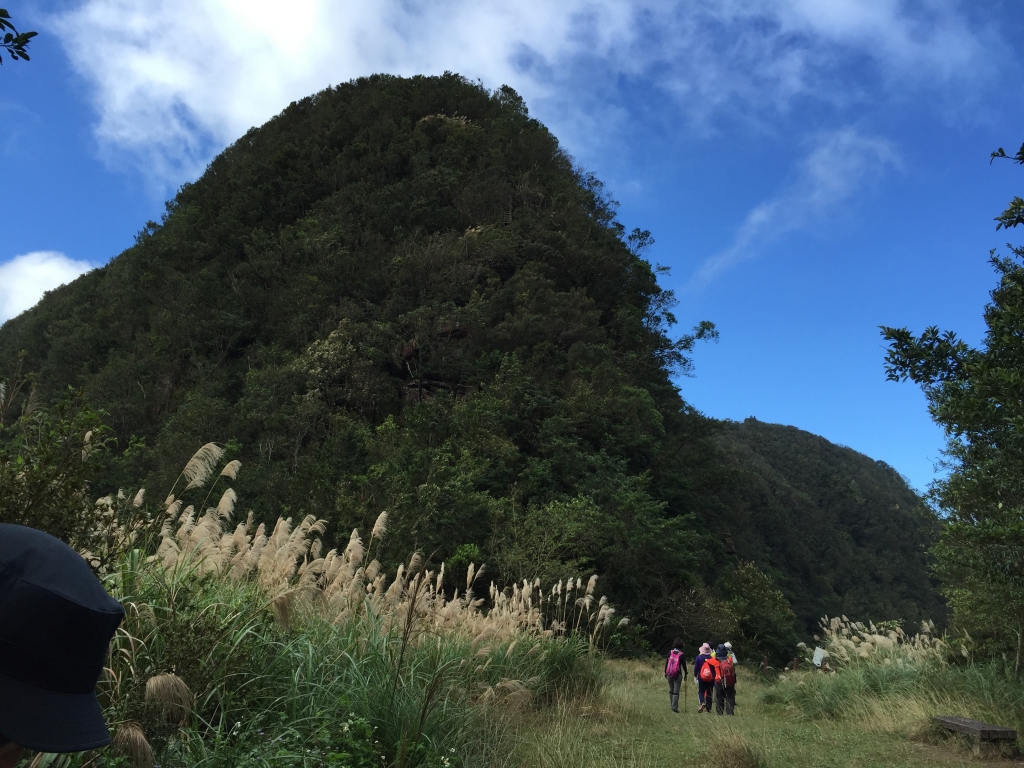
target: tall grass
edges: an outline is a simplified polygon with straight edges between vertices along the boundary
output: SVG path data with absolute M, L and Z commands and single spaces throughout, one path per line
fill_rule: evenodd
M 1012 727 L 1024 732 L 1024 683 L 1003 664 L 956 666 L 932 662 L 913 664 L 880 664 L 864 663 L 849 666 L 834 674 L 810 673 L 791 675 L 768 690 L 763 697 L 764 704 L 788 706 L 801 717 L 850 721 L 872 729 L 912 734 L 929 728 L 931 718 L 937 715 L 956 715 Z
M 936 636 L 934 625 L 926 621 L 912 637 L 898 627 L 851 621 L 846 616 L 821 620 L 821 632 L 815 638 L 825 650 L 825 672 L 788 673 L 763 695 L 763 704 L 787 707 L 801 718 L 843 720 L 871 730 L 922 735 L 933 733 L 932 717 L 939 715 L 963 716 L 1024 730 L 1024 680 L 1014 673 L 1012 665 L 996 662 L 980 665 L 971 664 L 965 649 L 958 655 L 947 638 Z
M 947 658 L 952 651 L 945 637 L 938 636 L 933 621 L 924 621 L 915 635 L 906 632 L 895 622 L 883 622 L 879 627 L 870 621 L 865 623 L 848 619 L 845 615 L 831 618 L 826 616 L 821 619 L 819 633 L 814 636 L 815 641 L 823 648 L 827 668 L 865 661 L 876 663 L 911 663 L 941 661 Z M 813 654 L 803 642 L 797 645 L 811 661 Z
M 205 445 L 181 472 L 182 493 L 204 494 L 199 508 L 170 493 L 156 555 L 136 549 L 125 554 L 105 574 L 108 587 L 126 607 L 126 619 L 112 642 L 110 664 L 99 688 L 108 719 L 117 728 L 114 747 L 106 753 L 39 761 L 55 765 L 211 766 L 344 766 L 366 768 L 507 764 L 515 738 L 510 715 L 593 694 L 601 684 L 594 647 L 615 611 L 595 594 L 595 580 L 567 579 L 548 590 L 528 581 L 503 591 L 491 584 L 486 602 L 473 593 L 482 570 L 471 566 L 464 585 L 445 588 L 443 564 L 435 574 L 416 554 L 390 578 L 369 554 L 386 529 L 386 515 L 379 518 L 367 546 L 354 530 L 344 551 L 321 552 L 322 521 L 280 519 L 273 528 L 254 527 L 251 515 L 237 526 L 231 523 L 236 499 L 230 487 L 209 507 L 213 483 L 238 474 L 237 461 L 216 472 L 219 451 Z M 122 493 L 102 501 L 115 508 L 139 505 Z

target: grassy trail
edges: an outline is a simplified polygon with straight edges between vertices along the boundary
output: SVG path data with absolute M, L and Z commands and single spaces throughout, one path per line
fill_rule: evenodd
M 741 671 L 737 692 L 737 716 L 698 715 L 695 689 L 691 679 L 688 698 L 678 715 L 669 710 L 666 685 L 659 669 L 643 662 L 608 661 L 609 684 L 599 700 L 586 707 L 562 707 L 524 723 L 518 736 L 519 747 L 512 764 L 520 766 L 543 766 L 553 768 L 630 768 L 692 765 L 713 768 L 885 768 L 896 767 L 1009 765 L 1022 763 L 1006 760 L 980 761 L 955 741 L 934 745 L 910 738 L 907 726 L 894 723 L 891 728 L 844 722 L 803 719 L 785 709 L 760 705 L 761 683 Z

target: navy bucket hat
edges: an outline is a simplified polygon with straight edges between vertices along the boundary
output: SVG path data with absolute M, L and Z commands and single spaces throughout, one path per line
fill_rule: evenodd
M 109 643 L 124 615 L 123 606 L 107 594 L 82 557 L 62 541 L 43 532 L 23 526 L 0 524 L 0 734 L 24 747 L 41 752 L 76 752 L 108 745 L 111 740 L 94 690 L 105 664 Z

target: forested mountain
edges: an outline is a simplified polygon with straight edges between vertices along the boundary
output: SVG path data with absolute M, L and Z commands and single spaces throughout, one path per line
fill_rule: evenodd
M 260 519 L 309 514 L 326 519 L 334 543 L 390 511 L 387 555 L 397 560 L 416 548 L 464 573 L 469 561 L 486 561 L 498 581 L 599 571 L 611 596 L 631 615 L 669 630 L 693 616 L 678 607 L 698 594 L 730 599 L 715 584 L 737 564 L 726 533 L 742 557 L 764 565 L 793 599 L 802 621 L 836 605 L 872 618 L 908 618 L 935 601 L 927 589 L 920 548 L 929 526 L 911 514 L 917 503 L 892 477 L 820 441 L 804 451 L 797 440 L 754 439 L 756 428 L 708 421 L 684 402 L 671 378 L 688 369 L 694 342 L 714 333 L 706 323 L 681 337 L 670 336 L 672 299 L 641 255 L 651 236 L 638 230 L 627 236 L 598 180 L 579 170 L 511 88 L 492 92 L 451 74 L 433 78 L 376 76 L 347 83 L 298 102 L 224 151 L 195 183 L 183 185 L 160 223 L 149 222 L 130 249 L 0 327 L 0 373 L 13 371 L 20 350 L 45 402 L 74 385 L 102 412 L 118 442 L 94 486 L 96 493 L 144 484 L 160 499 L 192 452 L 206 441 L 219 441 L 245 465 L 235 488 Z M 869 590 L 876 567 L 891 575 L 891 592 Z
M 939 525 L 935 516 L 893 467 L 794 427 L 770 424 L 749 418 L 742 422 L 723 422 L 716 441 L 739 475 L 718 493 L 726 511 L 715 520 L 730 548 L 741 558 L 754 561 L 775 578 L 809 633 L 814 631 L 816 618 L 826 614 L 943 621 L 945 609 L 927 572 L 927 549 L 937 540 Z

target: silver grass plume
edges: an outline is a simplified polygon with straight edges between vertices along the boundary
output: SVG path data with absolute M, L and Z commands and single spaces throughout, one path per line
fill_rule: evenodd
M 365 551 L 359 534 L 358 529 L 353 529 L 350 538 L 349 542 L 345 550 L 345 557 L 347 562 L 353 565 L 358 565 L 362 562 Z
M 422 565 L 423 561 L 421 553 L 417 552 L 411 556 L 408 568 L 407 569 L 407 578 L 411 577 L 418 572 Z
M 166 514 L 168 518 L 177 518 L 182 508 L 182 500 L 178 499 L 179 500 L 172 500 L 167 507 Z
M 233 480 L 237 479 L 237 474 L 242 465 L 241 461 L 236 459 L 226 464 L 220 472 L 220 477 L 227 477 Z
M 220 518 L 227 521 L 232 515 L 237 498 L 236 493 L 233 488 L 228 488 L 223 493 L 217 507 L 217 513 Z
M 215 469 L 217 462 L 222 458 L 224 450 L 215 443 L 211 442 L 201 447 L 192 457 L 185 466 L 181 474 L 188 482 L 185 490 L 201 487 L 209 480 Z
M 387 525 L 388 515 L 387 511 L 382 511 L 377 518 L 371 532 L 371 540 L 381 538 L 387 533 Z

